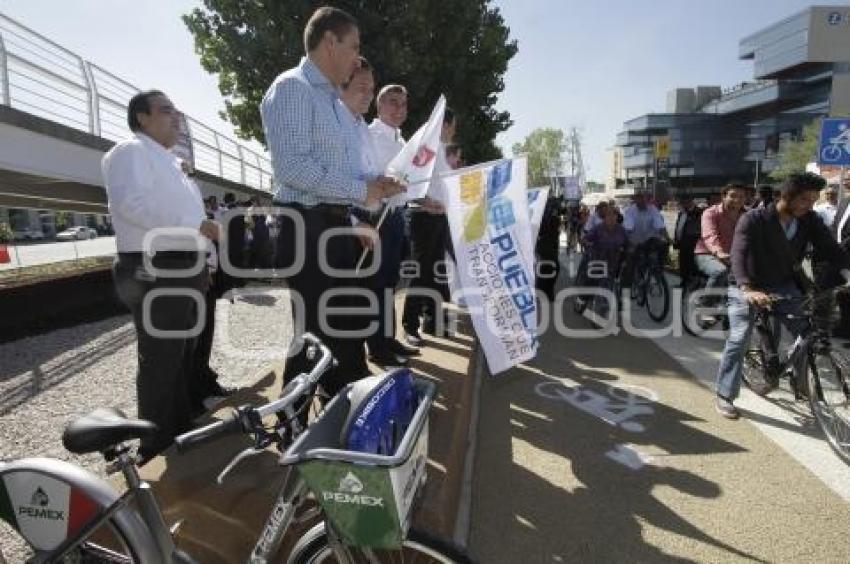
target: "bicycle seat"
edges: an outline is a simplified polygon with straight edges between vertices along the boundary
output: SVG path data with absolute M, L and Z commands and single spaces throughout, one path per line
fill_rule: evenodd
M 65 448 L 69 451 L 76 454 L 83 454 L 102 451 L 123 441 L 149 436 L 156 432 L 157 428 L 155 424 L 148 421 L 128 419 L 124 413 L 116 408 L 99 408 L 86 415 L 76 419 L 69 423 L 63 432 L 62 441 Z

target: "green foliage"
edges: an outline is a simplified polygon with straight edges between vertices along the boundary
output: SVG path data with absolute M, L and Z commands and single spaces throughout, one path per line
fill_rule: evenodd
M 13 233 L 8 224 L 4 222 L 0 222 L 0 243 L 7 243 L 12 241 L 13 237 Z
M 528 158 L 528 164 L 529 186 L 536 186 L 549 184 L 550 177 L 562 174 L 564 166 L 564 154 L 567 148 L 564 132 L 560 129 L 548 128 L 538 128 L 528 135 L 522 143 L 515 143 L 512 149 L 514 155 L 526 154 Z
M 333 4 L 354 15 L 359 21 L 362 52 L 375 68 L 376 84 L 399 83 L 408 87 L 410 113 L 403 132 L 409 137 L 427 118 L 439 95 L 443 93 L 459 118 L 458 139 L 467 161 L 476 162 L 502 157 L 494 142 L 496 135 L 512 124 L 509 113 L 494 110 L 497 96 L 504 88 L 503 76 L 517 48 L 498 9 L 490 6 L 491 0 L 468 0 L 448 3 L 441 0 L 339 0 Z M 219 87 L 225 98 L 226 109 L 221 116 L 234 124 L 240 137 L 265 141 L 258 107 L 266 90 L 279 73 L 298 64 L 303 54 L 302 33 L 309 16 L 327 2 L 302 0 L 204 0 L 204 8 L 197 8 L 182 18 L 194 37 L 196 50 L 205 69 L 219 75 Z
M 70 213 L 61 211 L 55 213 L 55 228 L 57 232 L 62 231 L 66 229 L 70 226 L 71 218 Z
M 817 118 L 803 128 L 801 139 L 797 140 L 784 142 L 779 149 L 778 157 L 778 166 L 770 174 L 771 178 L 781 182 L 791 174 L 804 172 L 807 164 L 817 160 L 817 156 L 822 119 Z

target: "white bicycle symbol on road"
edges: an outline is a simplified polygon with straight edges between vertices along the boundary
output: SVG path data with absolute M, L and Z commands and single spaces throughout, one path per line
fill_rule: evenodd
M 822 149 L 821 154 L 822 160 L 826 162 L 835 162 L 841 160 L 845 153 L 850 156 L 850 129 L 846 124 L 842 124 L 837 127 L 841 134 L 830 139 L 829 144 Z
M 576 385 L 571 386 L 563 382 L 548 381 L 537 384 L 535 390 L 538 395 L 550 399 L 562 400 L 612 426 L 634 433 L 643 433 L 646 429 L 644 424 L 633 419 L 643 415 L 651 415 L 655 412 L 651 404 L 658 403 L 658 395 L 652 390 L 639 386 L 621 383 L 617 387 L 605 384 L 606 396 L 584 386 Z

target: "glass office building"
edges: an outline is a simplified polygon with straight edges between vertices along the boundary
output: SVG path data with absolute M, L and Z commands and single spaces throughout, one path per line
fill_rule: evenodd
M 777 166 L 777 152 L 783 141 L 799 138 L 803 127 L 818 117 L 850 115 L 850 6 L 812 7 L 745 38 L 739 43 L 739 58 L 754 61 L 754 80 L 724 90 L 716 86 L 699 86 L 695 88 L 678 88 L 668 93 L 666 113 L 644 115 L 625 122 L 615 144 L 623 152 L 615 194 L 625 196 L 636 190 L 661 186 L 659 196 L 674 196 L 688 192 L 700 197 L 716 192 L 728 181 L 737 180 L 750 184 L 763 179 Z M 667 137 L 670 142 L 668 178 L 656 178 L 654 147 L 656 140 Z

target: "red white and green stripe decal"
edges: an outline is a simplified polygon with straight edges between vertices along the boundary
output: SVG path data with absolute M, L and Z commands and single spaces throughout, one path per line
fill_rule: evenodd
M 20 471 L 4 474 L 0 480 L 0 517 L 8 522 L 37 550 L 50 550 L 55 548 L 69 536 L 74 535 L 96 514 L 98 507 L 89 497 L 79 490 L 60 480 L 35 472 Z

